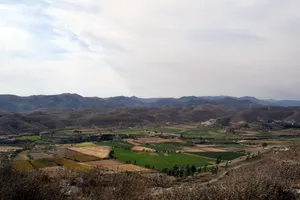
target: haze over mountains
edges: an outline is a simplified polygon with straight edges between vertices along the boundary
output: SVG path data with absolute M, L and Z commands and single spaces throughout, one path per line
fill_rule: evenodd
M 62 109 L 93 108 L 114 108 L 137 107 L 154 107 L 177 106 L 194 106 L 207 104 L 232 106 L 240 108 L 248 108 L 251 106 L 267 105 L 288 107 L 293 106 L 300 106 L 300 101 L 286 100 L 277 101 L 275 100 L 263 100 L 252 97 L 240 97 L 240 98 L 225 96 L 204 96 L 202 97 L 190 96 L 178 98 L 149 98 L 127 97 L 122 96 L 106 98 L 90 97 L 83 97 L 77 94 L 62 94 L 58 95 L 42 95 L 23 97 L 12 95 L 0 95 L 0 111 L 7 112 L 22 112 L 31 111 L 39 109 Z

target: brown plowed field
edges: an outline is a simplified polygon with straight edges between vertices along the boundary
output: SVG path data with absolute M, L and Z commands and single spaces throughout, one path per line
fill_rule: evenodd
M 127 171 L 132 172 L 145 172 L 150 171 L 152 170 L 148 169 L 136 165 L 130 164 L 125 164 L 116 160 L 100 160 L 102 161 L 97 161 L 89 162 L 88 164 L 92 165 L 109 170 L 119 172 L 123 172 Z
M 111 148 L 112 147 L 106 146 L 89 146 L 85 147 L 71 147 L 67 149 L 72 150 L 83 154 L 100 158 L 107 158 L 109 155 Z

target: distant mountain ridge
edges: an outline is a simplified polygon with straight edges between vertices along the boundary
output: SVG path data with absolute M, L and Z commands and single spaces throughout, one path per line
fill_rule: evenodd
M 300 106 L 300 101 L 285 100 L 281 101 L 267 100 L 262 100 L 251 97 L 240 97 L 240 98 L 225 96 L 199 97 L 193 96 L 187 96 L 179 98 L 146 98 L 130 97 L 120 96 L 107 98 L 91 97 L 83 97 L 77 94 L 73 94 L 65 93 L 66 94 L 54 95 L 40 95 L 24 97 L 13 95 L 0 95 L 0 112 L 24 112 L 42 109 L 67 109 L 90 108 L 114 108 L 137 107 L 162 107 L 195 106 L 207 104 L 231 106 L 239 108 L 248 108 L 254 106 L 264 105 L 281 106 L 289 107 L 290 106 Z

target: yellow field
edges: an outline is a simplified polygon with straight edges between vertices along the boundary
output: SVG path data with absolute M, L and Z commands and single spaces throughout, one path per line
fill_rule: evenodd
M 156 150 L 150 148 L 139 146 L 134 146 L 132 149 L 132 150 L 137 151 L 144 151 L 151 152 L 155 152 Z
M 72 150 L 83 154 L 100 158 L 106 158 L 108 157 L 111 150 L 111 147 L 107 146 L 88 146 L 84 147 L 71 147 L 67 149 Z
M 225 150 L 221 149 L 219 149 L 211 147 L 185 147 L 183 151 L 184 152 L 188 152 L 186 153 L 193 152 L 225 152 Z
M 29 171 L 34 169 L 32 165 L 28 162 L 25 160 L 16 160 L 15 162 L 14 160 L 13 166 L 16 170 L 23 171 Z

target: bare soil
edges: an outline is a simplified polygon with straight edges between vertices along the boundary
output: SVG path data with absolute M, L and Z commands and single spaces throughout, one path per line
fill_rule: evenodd
M 106 146 L 88 146 L 86 147 L 71 147 L 67 149 L 69 149 L 83 154 L 100 158 L 107 158 L 109 155 L 111 148 L 112 147 Z
M 126 172 L 124 171 L 133 172 L 144 172 L 151 171 L 150 169 L 142 168 L 142 167 L 131 164 L 125 164 L 119 161 L 115 160 L 100 160 L 102 161 L 97 161 L 89 162 L 88 164 L 92 165 L 108 170 L 118 172 Z

